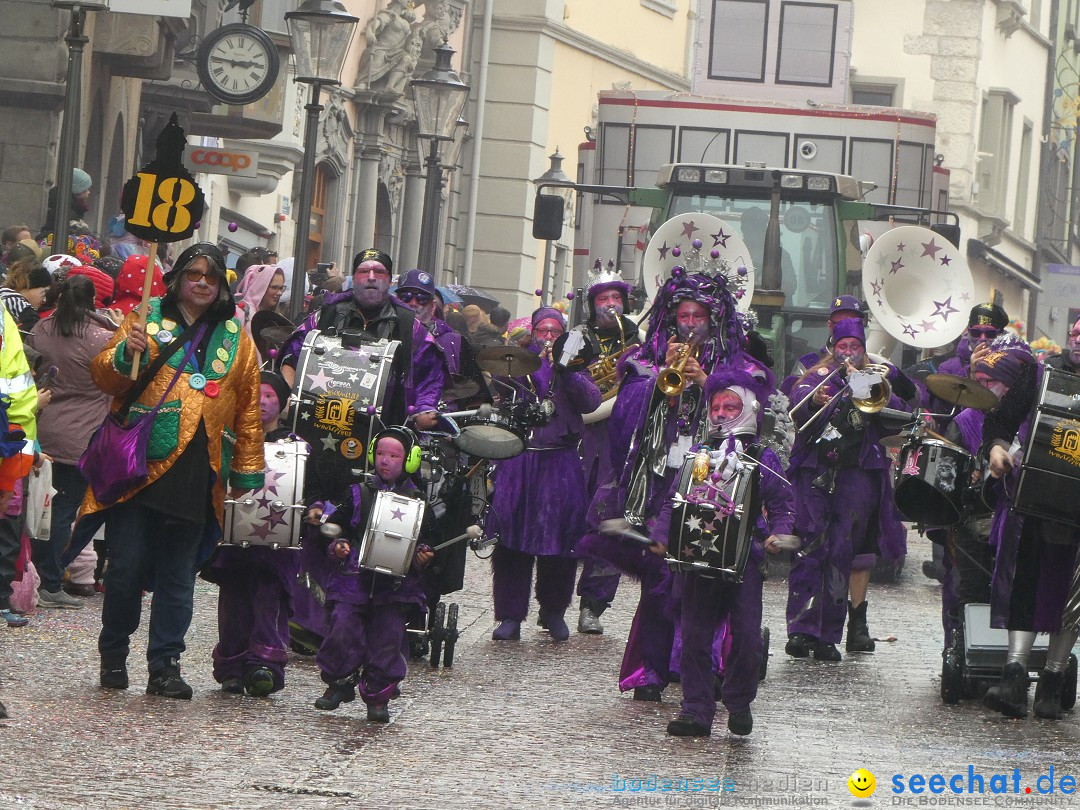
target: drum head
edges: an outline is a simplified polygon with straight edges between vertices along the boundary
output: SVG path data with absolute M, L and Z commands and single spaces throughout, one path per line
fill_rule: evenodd
M 475 457 L 496 460 L 502 460 L 512 458 L 524 452 L 525 442 L 521 437 L 511 431 L 497 425 L 480 424 L 467 427 L 457 436 L 453 438 L 454 445 L 464 452 Z

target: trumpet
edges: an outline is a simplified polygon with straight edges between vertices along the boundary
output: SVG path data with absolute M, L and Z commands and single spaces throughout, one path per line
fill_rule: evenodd
M 673 365 L 663 369 L 658 374 L 656 384 L 658 389 L 667 396 L 679 396 L 685 388 L 686 380 L 683 370 L 692 354 L 696 354 L 697 347 L 690 343 L 681 345 L 676 361 Z

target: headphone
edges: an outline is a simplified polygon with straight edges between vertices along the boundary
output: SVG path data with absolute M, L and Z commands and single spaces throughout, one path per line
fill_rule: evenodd
M 417 472 L 420 468 L 422 451 L 415 435 L 411 430 L 403 427 L 394 426 L 386 428 L 377 434 L 369 445 L 368 454 L 368 464 L 373 467 L 375 463 L 375 451 L 378 444 L 383 438 L 393 438 L 398 440 L 406 450 L 404 464 L 404 471 L 411 475 Z

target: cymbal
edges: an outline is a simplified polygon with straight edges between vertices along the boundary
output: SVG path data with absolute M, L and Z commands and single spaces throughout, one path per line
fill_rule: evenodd
M 907 445 L 910 441 L 910 436 L 907 434 L 900 434 L 886 437 L 879 440 L 879 445 L 889 450 L 895 450 Z
M 998 399 L 992 392 L 974 380 L 964 377 L 948 374 L 936 373 L 927 375 L 925 382 L 927 388 L 932 394 L 945 401 L 961 407 L 969 407 L 984 411 L 989 410 L 996 406 Z
M 443 391 L 443 400 L 464 400 L 476 395 L 480 390 L 480 384 L 475 380 L 459 375 L 452 375 L 452 385 Z
M 538 370 L 542 364 L 539 356 L 528 350 L 513 346 L 490 346 L 478 351 L 475 356 L 476 363 L 483 370 L 493 374 L 509 376 L 520 376 L 529 374 Z

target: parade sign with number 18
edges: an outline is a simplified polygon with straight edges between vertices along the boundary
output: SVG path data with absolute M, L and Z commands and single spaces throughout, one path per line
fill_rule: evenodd
M 139 238 L 156 243 L 171 243 L 191 237 L 202 216 L 205 202 L 203 193 L 182 163 L 183 153 L 186 143 L 183 129 L 179 126 L 175 112 L 157 139 L 157 156 L 124 184 L 121 200 L 121 208 L 126 218 L 126 230 Z

